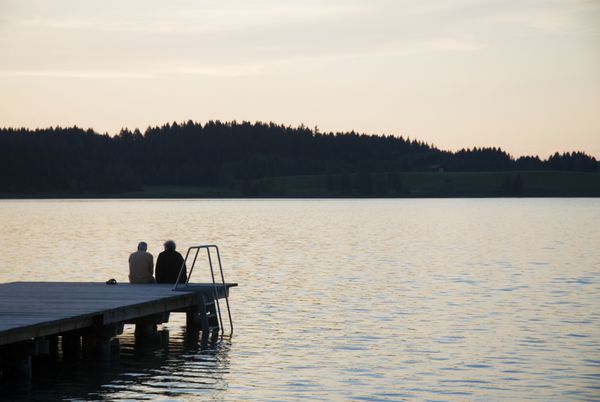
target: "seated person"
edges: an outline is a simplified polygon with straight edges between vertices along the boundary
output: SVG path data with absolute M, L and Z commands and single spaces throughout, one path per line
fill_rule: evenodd
M 157 258 L 156 269 L 156 283 L 176 283 L 180 271 L 184 262 L 182 255 L 176 251 L 175 252 L 176 246 L 175 241 L 169 240 L 164 243 L 165 251 L 161 252 Z M 185 266 L 180 279 L 179 277 L 179 283 L 185 283 L 187 279 L 187 270 Z
M 147 242 L 140 242 L 137 247 L 137 251 L 131 254 L 129 258 L 129 282 L 138 284 L 145 283 L 154 283 L 153 272 L 153 256 L 147 252 Z

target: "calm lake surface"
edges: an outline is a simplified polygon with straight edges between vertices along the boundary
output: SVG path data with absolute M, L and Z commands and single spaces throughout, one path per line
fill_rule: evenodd
M 56 369 L 37 372 L 30 389 L 3 389 L 0 399 L 135 400 L 297 400 L 302 399 L 335 400 L 600 400 L 600 199 L 444 199 L 430 200 L 0 200 L 0 281 L 127 281 L 127 257 L 143 239 L 156 259 L 164 241 L 173 238 L 184 255 L 188 245 L 214 243 L 221 247 L 226 280 L 240 284 L 230 292 L 236 334 L 205 350 L 185 340 L 185 315 L 174 313 L 165 329 L 169 331 L 169 348 L 145 349 L 135 345 L 132 328 L 128 326 L 122 338 L 120 359 L 105 367 L 89 361 L 60 365 Z M 192 278 L 205 281 L 207 271 L 200 266 Z

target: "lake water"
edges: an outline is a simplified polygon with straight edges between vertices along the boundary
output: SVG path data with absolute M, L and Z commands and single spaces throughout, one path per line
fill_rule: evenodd
M 450 400 L 600 400 L 600 199 L 444 199 L 432 200 L 0 200 L 0 281 L 127 281 L 127 257 L 143 239 L 156 258 L 165 239 L 174 239 L 182 253 L 188 245 L 214 243 L 220 246 L 227 280 L 240 284 L 230 292 L 236 334 L 203 351 L 185 339 L 185 315 L 174 314 L 166 328 L 170 336 L 168 349 L 146 350 L 135 345 L 131 327 L 125 328 L 120 359 L 103 368 L 88 360 L 36 374 L 30 389 L 3 389 L 4 398 L 95 400 L 198 400 Z M 193 278 L 200 281 L 207 270 L 198 269 Z

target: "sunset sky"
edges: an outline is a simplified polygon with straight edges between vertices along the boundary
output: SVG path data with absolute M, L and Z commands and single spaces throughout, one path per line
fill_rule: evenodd
M 0 0 L 0 126 L 38 127 L 76 125 L 115 135 L 121 127 L 138 128 L 175 121 L 241 120 L 268 121 L 292 125 L 318 126 L 321 131 L 351 131 L 409 136 L 451 150 L 476 146 L 500 146 L 514 156 L 528 154 L 546 157 L 555 151 L 581 150 L 600 158 L 600 1 L 588 0 L 519 1 L 499 0 L 305 0 L 163 1 L 145 0 L 61 1 Z

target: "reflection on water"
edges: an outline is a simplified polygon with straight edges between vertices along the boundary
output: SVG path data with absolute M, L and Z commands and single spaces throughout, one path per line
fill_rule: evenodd
M 179 400 L 203 398 L 216 398 L 229 387 L 224 376 L 228 372 L 229 360 L 228 355 L 231 345 L 229 339 L 225 337 L 202 348 L 199 347 L 197 332 L 187 333 L 184 328 L 177 326 L 174 331 L 167 329 L 160 331 L 161 339 L 145 340 L 136 339 L 132 326 L 118 338 L 110 362 L 88 357 L 74 361 L 64 361 L 46 357 L 34 359 L 34 377 L 31 384 L 3 384 L 2 399 L 21 400 L 124 400 L 141 400 L 170 397 Z
M 176 313 L 169 324 L 169 348 L 137 353 L 130 333 L 124 335 L 119 365 L 102 369 L 82 363 L 72 370 L 64 367 L 34 381 L 32 391 L 40 399 L 62 396 L 73 399 L 172 399 L 281 400 L 314 399 L 393 400 L 598 400 L 600 383 L 600 199 L 485 199 L 481 200 L 200 200 L 0 201 L 0 248 L 0 280 L 63 280 L 84 281 L 127 280 L 127 257 L 141 239 L 149 242 L 149 251 L 156 256 L 164 239 L 174 238 L 182 248 L 195 243 L 219 243 L 227 280 L 241 284 L 230 292 L 236 335 L 206 352 L 185 344 L 184 319 Z

